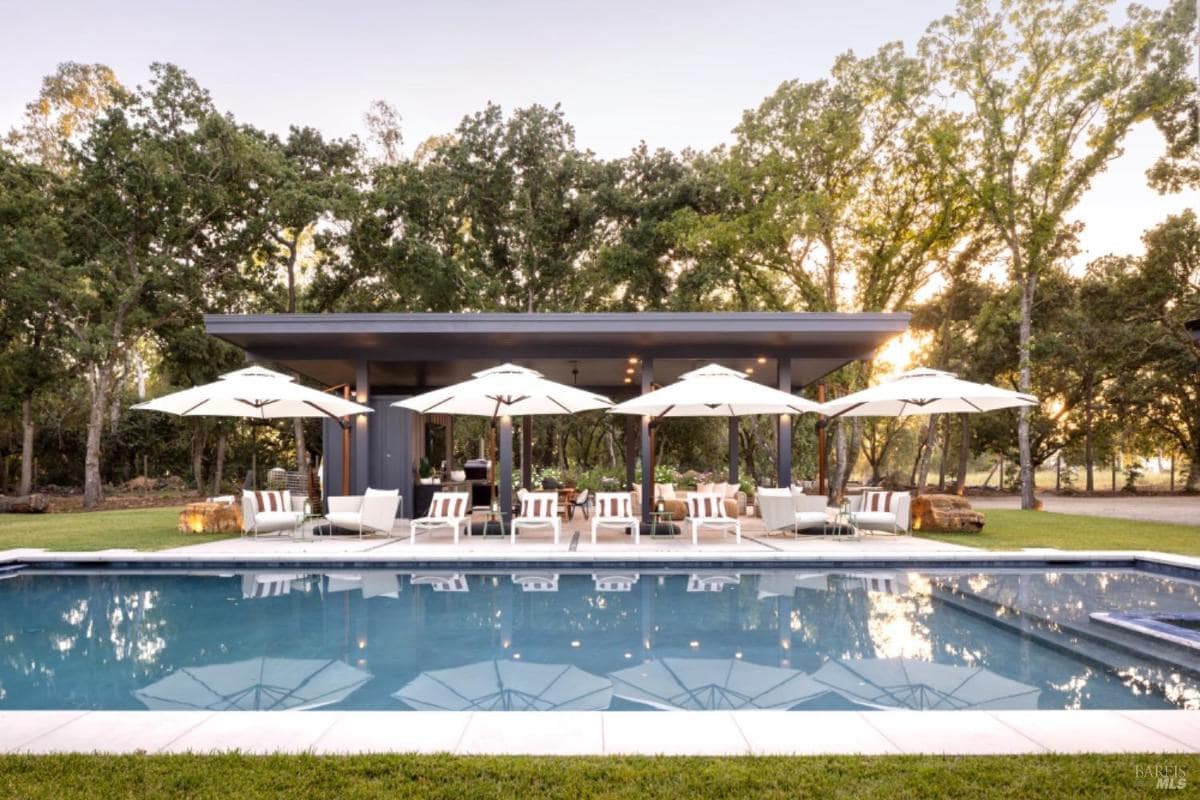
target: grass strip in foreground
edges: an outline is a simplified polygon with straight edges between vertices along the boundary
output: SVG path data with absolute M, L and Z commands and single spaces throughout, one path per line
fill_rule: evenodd
M 984 511 L 985 519 L 984 529 L 978 533 L 952 534 L 917 533 L 924 538 L 993 550 L 1016 550 L 1027 547 L 1048 547 L 1066 550 L 1151 550 L 1184 555 L 1200 555 L 1200 526 L 1196 526 L 1047 512 L 989 509 Z
M 295 800 L 306 798 L 495 798 L 499 800 L 547 798 L 799 798 L 1034 798 L 1050 800 L 1086 797 L 1127 798 L 1193 795 L 1200 772 L 1200 756 L 1128 755 L 943 757 L 913 756 L 865 757 L 648 758 L 455 757 L 447 755 L 293 756 L 120 755 L 0 756 L 0 796 L 38 798 L 201 798 L 250 800 L 285 797 Z M 1165 773 L 1185 782 L 1182 791 L 1165 791 L 1158 781 Z

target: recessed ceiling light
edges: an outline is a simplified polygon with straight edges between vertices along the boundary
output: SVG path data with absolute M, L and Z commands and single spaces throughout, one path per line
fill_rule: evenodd
M 753 374 L 754 370 L 754 368 L 753 367 L 749 367 L 744 370 L 748 374 Z
M 637 364 L 640 360 L 636 357 L 631 357 L 628 359 L 628 363 L 633 364 Z
M 765 364 L 767 361 L 766 357 L 761 357 L 761 356 L 757 358 L 757 363 L 761 365 L 761 364 Z
M 629 367 L 627 368 L 626 369 L 626 373 L 630 375 L 634 374 L 635 371 L 633 367 Z
M 624 377 L 624 383 L 629 384 L 633 383 L 632 382 L 632 378 L 628 377 Z

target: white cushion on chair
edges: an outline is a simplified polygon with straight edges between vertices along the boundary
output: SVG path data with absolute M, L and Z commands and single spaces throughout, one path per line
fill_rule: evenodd
M 357 529 L 361 521 L 361 515 L 357 512 L 331 512 L 324 517 L 331 524 L 341 527 L 345 527 Z

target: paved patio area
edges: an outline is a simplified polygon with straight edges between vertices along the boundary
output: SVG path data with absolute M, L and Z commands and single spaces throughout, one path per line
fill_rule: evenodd
M 779 533 L 768 535 L 759 518 L 743 518 L 742 544 L 737 543 L 733 535 L 714 530 L 701 530 L 699 547 L 693 545 L 689 528 L 677 536 L 643 536 L 635 547 L 631 537 L 613 529 L 599 531 L 595 546 L 591 541 L 590 522 L 577 515 L 574 521 L 565 522 L 558 545 L 549 531 L 530 531 L 519 535 L 514 545 L 508 536 L 462 536 L 456 546 L 450 530 L 421 531 L 410 544 L 408 521 L 398 521 L 390 538 L 380 535 L 359 537 L 352 535 L 314 536 L 312 524 L 306 526 L 302 538 L 279 535 L 237 538 L 175 548 L 169 552 L 194 556 L 301 555 L 354 555 L 376 558 L 409 559 L 431 558 L 496 559 L 559 557 L 589 558 L 666 557 L 682 559 L 730 556 L 768 558 L 775 554 L 830 555 L 852 557 L 868 554 L 922 555 L 976 550 L 962 545 L 932 541 L 910 536 L 866 532 L 858 537 L 795 536 Z

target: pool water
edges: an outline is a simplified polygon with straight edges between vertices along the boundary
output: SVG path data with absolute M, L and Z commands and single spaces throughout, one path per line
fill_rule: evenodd
M 905 572 L 604 572 L 406 573 L 347 571 L 157 574 L 100 572 L 89 574 L 22 573 L 0 582 L 0 709 L 475 709 L 591 710 L 748 708 L 817 709 L 924 708 L 1152 709 L 1200 706 L 1195 656 L 1180 652 L 1178 664 L 1142 660 L 1134 649 L 1108 648 L 1063 632 L 1095 611 L 1144 610 L 1191 613 L 1200 607 L 1200 584 L 1132 571 L 996 572 L 946 575 Z

